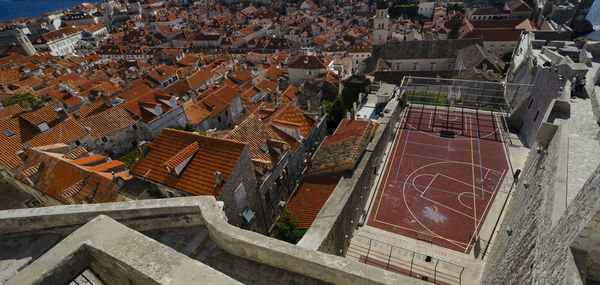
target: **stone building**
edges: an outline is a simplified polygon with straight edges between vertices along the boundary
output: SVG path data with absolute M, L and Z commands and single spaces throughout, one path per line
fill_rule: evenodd
M 199 134 L 171 129 L 165 129 L 160 134 L 150 145 L 141 146 L 142 155 L 129 170 L 135 177 L 152 182 L 157 185 L 159 189 L 165 197 L 195 196 L 210 195 L 225 203 L 224 210 L 229 222 L 234 225 L 246 228 L 257 228 L 256 220 L 262 220 L 257 191 L 257 180 L 247 144 L 242 142 L 200 135 Z
M 79 123 L 90 129 L 90 135 L 94 141 L 97 152 L 102 153 L 114 158 L 118 158 L 128 153 L 137 147 L 140 142 L 147 140 L 151 140 L 152 136 L 148 133 L 139 120 L 135 120 L 122 106 L 115 106 L 99 113 L 88 116 L 79 120 Z
M 247 143 L 258 184 L 259 208 L 263 213 L 263 220 L 257 220 L 257 223 L 263 225 L 262 229 L 269 229 L 277 216 L 281 207 L 281 203 L 287 201 L 295 187 L 298 180 L 302 175 L 304 169 L 305 149 L 301 142 L 282 132 L 277 131 L 260 120 L 254 115 L 250 115 L 225 136 L 224 138 Z
M 136 119 L 138 119 L 143 123 L 143 127 L 148 129 L 146 131 L 151 134 L 154 139 L 162 130 L 170 126 L 183 126 L 188 122 L 183 105 L 178 103 L 174 95 L 171 95 L 162 90 L 157 89 L 129 99 L 121 105 Z

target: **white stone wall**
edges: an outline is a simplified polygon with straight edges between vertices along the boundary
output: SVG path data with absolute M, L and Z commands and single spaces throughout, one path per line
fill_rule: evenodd
M 455 58 L 441 58 L 439 59 L 400 59 L 388 60 L 392 71 L 419 71 L 442 70 L 453 70 L 455 65 Z

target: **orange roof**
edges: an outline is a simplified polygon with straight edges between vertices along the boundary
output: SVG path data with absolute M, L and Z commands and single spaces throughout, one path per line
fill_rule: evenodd
M 1 108 L 0 111 L 0 119 L 1 119 L 14 116 L 15 115 L 22 113 L 24 110 L 20 105 L 16 104 Z
M 79 123 L 90 128 L 90 134 L 93 139 L 96 140 L 116 132 L 132 125 L 136 123 L 136 120 L 121 106 L 117 106 L 94 115 L 89 116 L 80 120 Z
M 129 100 L 148 93 L 152 91 L 152 89 L 145 84 L 139 84 L 132 88 L 127 90 L 120 94 L 118 96 L 124 99 Z
M 187 78 L 187 81 L 191 89 L 195 90 L 210 79 L 212 75 L 211 73 L 203 70 L 199 70 Z
M 274 131 L 261 121 L 255 115 L 250 115 L 234 129 L 224 138 L 245 142 L 247 143 L 251 158 L 254 160 L 258 160 L 266 162 L 270 170 L 272 167 L 272 157 L 273 153 L 269 151 L 269 140 L 282 142 L 284 146 L 284 150 L 290 146 L 282 140 Z
M 325 175 L 306 178 L 300 185 L 298 189 L 290 199 L 286 206 L 286 210 L 290 211 L 298 222 L 298 228 L 303 229 L 308 229 L 316 218 L 319 212 L 335 188 L 341 177 L 340 175 Z
M 265 79 L 256 84 L 256 87 L 264 92 L 270 93 L 275 91 L 278 87 L 278 84 L 272 81 Z
M 299 89 L 296 87 L 292 85 L 290 85 L 282 94 L 283 96 L 288 98 L 291 100 L 295 98 L 299 92 Z
M 85 156 L 72 160 L 71 162 L 78 165 L 82 166 L 86 166 L 103 162 L 107 161 L 107 157 L 99 154 L 92 154 L 94 155 Z
M 171 129 L 167 128 L 163 130 L 151 144 L 149 153 L 137 160 L 130 170 L 131 173 L 180 190 L 195 195 L 213 195 L 218 198 L 220 193 L 240 158 L 246 147 L 245 143 L 201 135 L 194 133 Z M 186 168 L 178 177 L 171 175 L 165 164 L 169 162 L 183 150 L 195 142 L 199 145 L 197 153 L 189 162 Z M 216 171 L 221 172 L 224 182 L 222 186 L 215 188 L 215 180 L 214 175 Z
M 43 133 L 36 127 L 32 125 L 20 117 L 15 118 L 0 120 L 0 130 L 8 130 L 15 134 L 9 137 L 0 133 L 0 162 L 9 169 L 19 166 L 22 162 L 20 158 L 16 155 L 16 152 L 23 151 L 25 146 L 41 146 L 62 143 L 68 144 L 89 134 L 81 125 L 74 120 L 70 119 L 65 121 L 49 123 L 50 129 Z
M 270 119 L 270 123 L 276 126 L 280 126 L 288 128 L 298 129 L 300 134 L 304 137 L 308 137 L 308 136 L 312 130 L 316 125 L 316 121 L 303 113 L 300 109 L 290 104 L 287 104 L 278 110 Z
M 227 85 L 220 88 L 216 91 L 213 94 L 217 96 L 219 98 L 228 103 L 230 102 L 236 97 L 240 95 L 239 91 Z
M 28 157 L 24 164 L 18 169 L 14 177 L 28 184 L 28 178 L 41 171 L 40 179 L 35 183 L 34 188 L 59 201 L 65 204 L 116 202 L 119 196 L 111 176 L 106 175 L 102 175 L 102 173 L 94 172 L 78 166 L 71 161 L 55 154 L 50 154 L 40 149 L 33 148 L 28 151 Z M 123 163 L 119 161 L 115 161 L 121 164 L 121 168 Z
M 252 74 L 244 71 L 238 70 L 233 72 L 232 71 L 229 75 L 229 78 L 236 80 L 240 82 L 246 82 L 250 80 L 252 76 Z

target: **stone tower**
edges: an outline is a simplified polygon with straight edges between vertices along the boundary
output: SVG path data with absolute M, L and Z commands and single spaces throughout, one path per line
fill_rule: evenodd
M 37 52 L 26 35 L 25 35 L 21 29 L 17 28 L 15 32 L 17 40 L 23 49 L 29 56 L 38 54 Z
M 378 55 L 379 51 L 386 45 L 387 40 L 389 25 L 388 7 L 387 2 L 383 1 L 379 1 L 377 4 L 376 14 L 373 21 L 374 25 L 373 28 L 372 47 L 373 55 Z

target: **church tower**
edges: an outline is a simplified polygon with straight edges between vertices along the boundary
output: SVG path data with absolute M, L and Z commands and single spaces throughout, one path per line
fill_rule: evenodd
M 386 44 L 387 40 L 389 25 L 388 6 L 386 1 L 379 1 L 377 4 L 376 14 L 374 17 L 374 22 L 372 42 L 372 46 L 378 46 Z
M 22 32 L 20 28 L 16 28 L 16 32 L 15 30 L 17 40 L 23 49 L 29 56 L 38 54 L 37 52 L 26 35 Z

